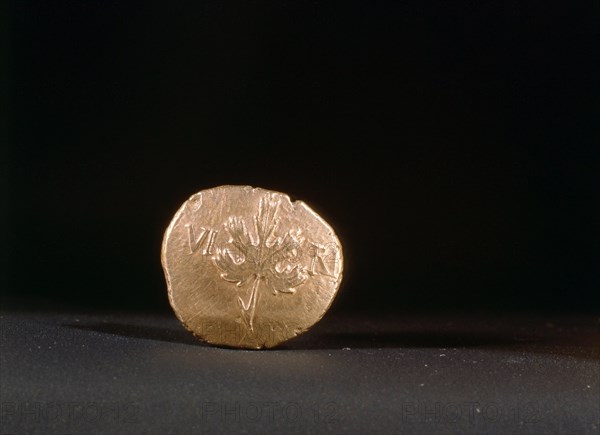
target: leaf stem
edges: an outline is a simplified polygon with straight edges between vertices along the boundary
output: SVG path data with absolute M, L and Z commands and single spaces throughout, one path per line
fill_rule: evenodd
M 239 298 L 242 308 L 242 313 L 244 318 L 247 322 L 251 331 L 253 331 L 253 320 L 257 302 L 258 298 L 258 289 L 260 282 L 260 278 L 256 276 L 253 283 L 251 292 L 250 299 L 246 305 L 241 298 Z

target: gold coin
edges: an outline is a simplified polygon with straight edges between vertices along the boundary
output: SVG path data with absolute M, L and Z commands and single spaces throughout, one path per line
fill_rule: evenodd
M 316 213 L 302 201 L 291 201 L 286 194 L 248 186 L 221 186 L 198 192 L 190 197 L 176 213 L 165 233 L 162 248 L 162 263 L 166 278 L 170 303 L 182 324 L 196 336 L 211 344 L 243 348 L 271 348 L 304 332 L 321 319 L 332 303 L 342 279 L 343 261 L 341 245 L 332 228 Z

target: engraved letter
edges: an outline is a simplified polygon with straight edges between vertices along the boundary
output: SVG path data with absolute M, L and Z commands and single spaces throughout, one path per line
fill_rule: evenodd
M 214 239 L 215 239 L 217 232 L 216 230 L 209 230 L 204 228 L 200 228 L 200 234 L 196 237 L 194 228 L 192 224 L 186 225 L 188 232 L 188 237 L 190 252 L 192 254 L 197 251 L 200 247 L 205 246 L 201 253 L 204 255 L 212 254 L 213 252 Z
M 311 243 L 311 247 L 310 251 L 312 257 L 309 272 L 310 275 L 315 275 L 319 274 L 327 276 L 334 277 L 335 270 L 334 266 L 337 261 L 337 248 L 332 244 L 323 245 L 314 243 Z

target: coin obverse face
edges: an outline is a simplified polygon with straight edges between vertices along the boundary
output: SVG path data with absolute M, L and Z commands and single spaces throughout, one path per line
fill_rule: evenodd
M 162 263 L 166 277 L 169 299 L 176 314 L 185 327 L 202 340 L 215 345 L 255 349 L 275 346 L 304 332 L 321 319 L 331 304 L 342 279 L 343 259 L 341 245 L 332 228 L 302 201 L 292 202 L 286 194 L 247 186 L 221 186 L 198 192 L 190 197 L 177 212 L 165 233 L 162 249 Z

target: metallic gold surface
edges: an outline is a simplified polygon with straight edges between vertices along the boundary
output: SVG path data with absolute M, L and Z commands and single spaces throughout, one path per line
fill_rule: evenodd
M 178 210 L 165 233 L 162 249 L 162 262 L 166 278 L 170 303 L 181 322 L 196 336 L 212 344 L 244 348 L 269 348 L 300 334 L 320 320 L 330 306 L 342 279 L 343 259 L 341 245 L 332 228 L 302 201 L 291 202 L 286 194 L 245 186 L 221 186 L 194 194 Z

